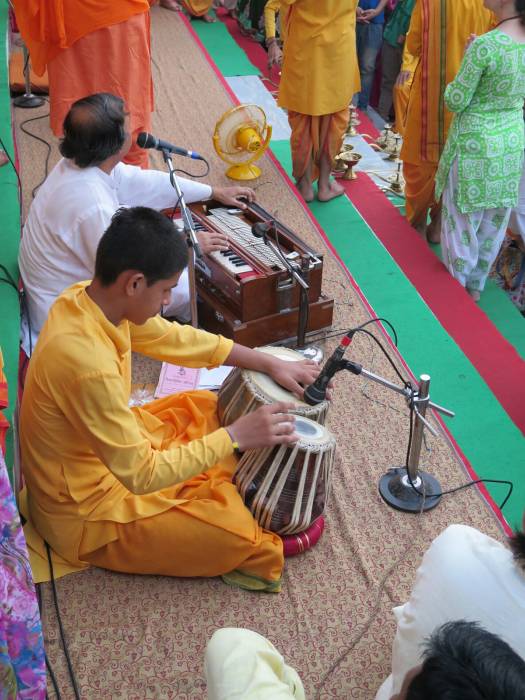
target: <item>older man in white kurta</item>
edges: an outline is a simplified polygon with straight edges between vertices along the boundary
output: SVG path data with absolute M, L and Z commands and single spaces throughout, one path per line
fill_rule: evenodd
M 19 265 L 27 299 L 34 344 L 53 302 L 62 291 L 72 284 L 92 277 L 97 246 L 113 215 L 120 207 L 141 205 L 159 209 L 173 207 L 177 201 L 167 173 L 143 169 L 119 162 L 109 175 L 97 166 L 79 168 L 69 158 L 60 160 L 39 190 L 32 204 L 24 227 L 19 258 Z M 189 317 L 189 297 L 187 273 L 185 272 L 172 296 L 172 302 L 165 312 L 184 320 Z M 209 199 L 213 191 L 210 185 L 179 178 L 179 182 L 187 203 Z M 29 345 L 28 331 L 25 327 L 23 341 L 26 351 Z

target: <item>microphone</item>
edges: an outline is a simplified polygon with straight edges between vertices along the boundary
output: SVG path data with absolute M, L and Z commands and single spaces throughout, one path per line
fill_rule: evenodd
M 196 152 L 178 147 L 164 140 L 155 137 L 151 134 L 147 132 L 140 132 L 137 137 L 136 144 L 143 149 L 148 149 L 152 148 L 161 151 L 165 151 L 193 159 L 197 159 L 205 161 L 205 158 Z
M 268 221 L 266 222 L 258 222 L 253 225 L 251 230 L 254 237 L 258 238 L 262 238 L 265 243 L 268 235 L 267 234 L 272 230 L 274 221 Z
M 310 405 L 315 405 L 320 403 L 326 399 L 327 388 L 330 381 L 335 374 L 340 368 L 340 364 L 343 356 L 347 348 L 351 343 L 355 331 L 351 330 L 343 337 L 339 345 L 332 354 L 325 364 L 316 380 L 304 390 L 304 401 Z

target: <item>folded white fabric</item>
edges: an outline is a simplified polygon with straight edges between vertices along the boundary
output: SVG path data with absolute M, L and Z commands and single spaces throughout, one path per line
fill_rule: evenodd
M 299 700 L 305 700 L 303 685 L 296 671 L 287 665 L 279 652 L 266 638 L 251 630 L 238 628 L 223 628 L 217 630 L 208 643 L 205 655 L 205 669 L 208 686 L 208 700 L 284 700 L 292 698 Z

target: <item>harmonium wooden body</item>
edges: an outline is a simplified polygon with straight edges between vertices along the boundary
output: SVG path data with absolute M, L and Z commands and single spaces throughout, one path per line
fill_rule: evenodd
M 205 329 L 228 337 L 239 343 L 252 347 L 284 341 L 293 342 L 297 336 L 299 319 L 300 287 L 278 256 L 262 239 L 254 236 L 251 229 L 255 223 L 274 221 L 273 232 L 268 234 L 288 260 L 296 263 L 308 285 L 308 317 L 306 333 L 310 334 L 330 327 L 332 323 L 334 300 L 322 294 L 323 257 L 308 246 L 292 231 L 257 204 L 248 204 L 246 210 L 232 209 L 211 200 L 190 205 L 196 230 L 219 230 L 228 236 L 229 250 L 204 255 L 197 259 L 195 268 L 199 325 Z

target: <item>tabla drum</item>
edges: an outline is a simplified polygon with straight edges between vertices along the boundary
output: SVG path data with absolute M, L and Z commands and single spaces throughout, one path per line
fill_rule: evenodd
M 335 452 L 335 438 L 325 427 L 312 420 L 299 416 L 296 420 L 296 431 L 300 439 L 295 445 L 279 445 L 264 449 L 247 451 L 242 455 L 233 479 L 245 504 L 262 527 L 282 535 L 288 535 L 303 532 L 324 512 L 329 494 L 330 480 Z
M 308 418 L 324 425 L 326 420 L 329 405 L 329 401 L 324 401 L 314 406 L 310 406 L 279 385 L 267 375 L 258 371 L 236 368 L 230 374 L 219 391 L 218 398 L 218 414 L 221 426 L 229 425 L 242 416 L 255 410 L 261 406 L 280 401 L 294 402 L 297 406 L 291 412 Z M 287 361 L 299 361 L 304 358 L 300 353 L 285 347 L 265 346 L 257 350 L 274 356 Z

